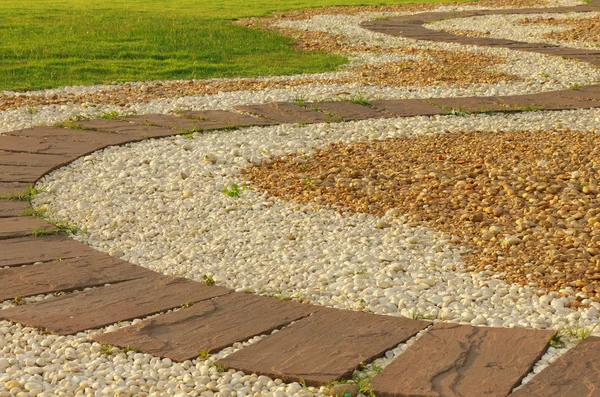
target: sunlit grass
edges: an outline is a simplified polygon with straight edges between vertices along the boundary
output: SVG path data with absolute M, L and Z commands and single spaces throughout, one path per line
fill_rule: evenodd
M 274 11 L 331 5 L 395 4 L 399 1 L 387 0 L 244 1 L 240 0 L 212 1 L 202 0 L 29 0 L 16 2 L 0 2 L 0 90 L 28 90 L 62 86 L 130 81 L 169 79 L 196 79 L 218 77 L 277 75 L 332 71 L 347 60 L 342 56 L 317 52 L 304 52 L 293 49 L 291 40 L 273 33 L 254 30 L 232 24 L 232 20 L 250 16 L 262 16 Z

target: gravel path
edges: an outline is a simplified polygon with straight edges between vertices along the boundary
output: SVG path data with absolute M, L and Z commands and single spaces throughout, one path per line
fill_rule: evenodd
M 98 151 L 48 175 L 40 185 L 46 191 L 36 196 L 34 204 L 52 218 L 69 221 L 86 231 L 74 237 L 100 250 L 163 273 L 199 280 L 211 274 L 219 285 L 239 290 L 335 307 L 397 316 L 434 318 L 443 321 L 481 325 L 564 330 L 591 329 L 600 322 L 600 302 L 581 286 L 549 288 L 536 276 L 523 285 L 506 283 L 519 281 L 497 272 L 493 264 L 477 273 L 468 272 L 476 248 L 496 245 L 472 245 L 466 231 L 457 238 L 447 234 L 457 221 L 445 229 L 421 222 L 428 213 L 423 207 L 405 217 L 396 208 L 378 207 L 354 212 L 346 196 L 330 201 L 315 193 L 310 167 L 323 165 L 331 144 L 367 149 L 390 142 L 451 142 L 455 156 L 469 156 L 469 145 L 453 137 L 480 137 L 471 131 L 489 131 L 491 141 L 532 135 L 537 131 L 554 131 L 549 140 L 578 137 L 570 151 L 552 151 L 564 175 L 560 187 L 571 202 L 562 203 L 584 214 L 569 220 L 573 249 L 598 236 L 592 229 L 585 231 L 582 219 L 594 229 L 598 195 L 592 191 L 596 176 L 587 173 L 597 170 L 592 144 L 600 121 L 600 109 L 516 114 L 422 117 L 310 125 L 285 125 L 153 140 Z M 549 56 L 412 41 L 379 35 L 356 27 L 361 21 L 388 14 L 312 15 L 310 20 L 289 18 L 284 26 L 345 36 L 348 47 L 363 45 L 397 50 L 355 55 L 359 67 L 425 61 L 432 51 L 468 51 L 473 57 L 502 57 L 504 62 L 492 65 L 494 72 L 518 77 L 495 83 L 443 84 L 438 77 L 430 83 L 406 84 L 377 87 L 385 79 L 376 76 L 370 83 L 322 84 L 314 79 L 343 79 L 352 71 L 314 76 L 250 80 L 243 89 L 188 95 L 182 87 L 196 87 L 187 82 L 133 83 L 128 86 L 76 87 L 24 95 L 9 93 L 4 98 L 17 98 L 18 107 L 0 111 L 0 132 L 84 114 L 95 115 L 106 112 L 168 113 L 178 110 L 229 109 L 233 106 L 294 99 L 311 100 L 360 96 L 364 99 L 512 94 L 542 92 L 598 82 L 598 70 L 585 64 Z M 68 337 L 45 335 L 34 329 L 0 321 L 0 397 L 74 395 L 156 396 L 313 395 L 327 392 L 237 371 L 219 372 L 212 362 L 244 346 L 237 344 L 204 361 L 173 362 L 143 353 L 110 351 L 88 340 L 88 335 L 129 325 L 125 323 Z M 514 148 L 497 146 L 491 165 L 508 174 L 495 173 L 518 186 L 514 193 L 529 194 L 526 172 L 509 167 Z M 439 153 L 416 149 L 413 160 L 422 162 L 421 171 L 444 173 Z M 524 383 L 575 344 L 575 337 L 565 336 L 566 347 L 550 348 Z M 383 367 L 415 341 L 419 335 L 360 371 L 358 376 L 368 376 L 378 366 Z M 260 169 L 281 163 L 297 170 L 276 182 Z M 489 207 L 515 211 L 516 203 L 511 201 L 467 206 L 468 214 L 475 216 Z M 487 233 L 494 225 L 459 217 L 479 233 Z M 413 190 L 440 188 L 425 178 L 412 181 Z M 295 201 L 287 200 L 292 186 L 310 193 Z M 360 178 L 338 170 L 339 182 L 349 184 Z M 65 99 L 69 92 L 91 98 L 88 104 Z M 351 173 L 350 157 L 346 151 L 340 165 Z M 536 166 L 543 168 L 544 154 L 537 153 Z M 466 177 L 487 186 L 488 181 L 474 175 Z M 142 92 L 148 96 L 137 103 L 131 100 Z M 493 240 L 501 246 L 512 234 Z M 309 84 L 290 84 L 300 79 L 313 79 Z M 212 81 L 212 85 L 229 84 L 229 80 Z M 473 147 L 486 151 L 484 141 Z M 340 188 L 333 193 L 342 196 L 347 192 Z M 38 98 L 42 96 L 55 104 L 46 104 Z M 210 82 L 196 84 L 204 90 Z M 44 300 L 42 295 L 25 301 Z
M 509 15 L 503 16 L 497 15 L 481 16 L 457 19 L 450 19 L 427 24 L 426 27 L 438 31 L 445 31 L 464 36 L 496 38 L 536 43 L 546 43 L 564 47 L 590 49 L 600 49 L 600 13 L 594 12 L 575 13 L 577 12 L 557 15 L 544 13 L 526 15 Z

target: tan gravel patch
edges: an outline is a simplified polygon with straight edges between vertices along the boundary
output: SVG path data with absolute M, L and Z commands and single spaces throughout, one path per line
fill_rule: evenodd
M 551 32 L 544 35 L 544 37 L 563 41 L 575 41 L 592 43 L 596 43 L 600 45 L 600 16 L 597 16 L 589 18 L 571 18 L 565 19 L 549 17 L 535 18 L 525 18 L 520 23 L 524 25 L 534 24 L 556 26 L 564 27 L 568 30 L 557 32 Z
M 494 84 L 522 80 L 517 76 L 491 70 L 492 66 L 506 62 L 505 58 L 466 51 L 451 51 L 431 50 L 429 51 L 420 51 L 422 58 L 416 61 L 392 62 L 373 65 L 364 65 L 355 79 L 362 85 L 395 86 L 446 86 L 451 85 L 464 87 L 474 84 Z
M 335 206 L 353 211 L 381 216 L 390 211 L 408 215 L 409 222 L 429 227 L 454 236 L 452 241 L 469 247 L 472 251 L 463 258 L 469 271 L 494 270 L 508 282 L 524 284 L 535 282 L 543 289 L 556 291 L 570 286 L 574 293 L 582 291 L 595 301 L 600 301 L 600 140 L 599 134 L 564 131 L 520 131 L 503 133 L 481 132 L 452 133 L 359 143 L 351 145 L 333 144 L 309 157 L 284 156 L 246 169 L 242 173 L 256 188 L 281 199 Z

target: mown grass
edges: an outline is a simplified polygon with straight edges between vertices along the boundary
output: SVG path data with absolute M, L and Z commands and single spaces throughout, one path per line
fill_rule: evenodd
M 0 2 L 0 90 L 29 90 L 74 85 L 165 79 L 195 79 L 219 77 L 245 77 L 331 71 L 347 61 L 343 56 L 313 52 L 296 51 L 291 40 L 276 34 L 249 29 L 230 23 L 236 19 L 253 16 L 263 16 L 275 11 L 332 5 L 395 4 L 414 0 L 305 0 L 292 1 L 254 0 L 29 0 Z M 415 0 L 421 3 L 435 0 Z

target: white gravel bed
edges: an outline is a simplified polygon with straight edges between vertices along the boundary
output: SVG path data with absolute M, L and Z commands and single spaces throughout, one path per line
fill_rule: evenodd
M 53 217 L 66 220 L 88 232 L 75 237 L 100 250 L 163 273 L 183 276 L 200 281 L 205 274 L 212 275 L 219 284 L 233 289 L 269 295 L 284 295 L 327 306 L 409 317 L 423 315 L 448 321 L 495 326 L 516 326 L 560 329 L 566 325 L 592 326 L 599 321 L 600 304 L 592 302 L 590 308 L 576 311 L 562 307 L 568 298 L 557 298 L 555 293 L 543 294 L 533 286 L 525 287 L 507 285 L 489 273 L 472 274 L 450 270 L 452 266 L 462 267 L 460 256 L 462 249 L 448 243 L 449 237 L 422 227 L 409 227 L 397 218 L 386 219 L 392 227 L 378 229 L 379 218 L 363 214 L 340 214 L 329 208 L 310 209 L 300 205 L 267 198 L 262 193 L 249 189 L 242 191 L 239 199 L 230 198 L 220 192 L 235 183 L 242 185 L 238 174 L 241 167 L 285 153 L 309 152 L 332 142 L 350 142 L 456 130 L 516 130 L 538 128 L 568 127 L 574 130 L 588 130 L 600 124 L 600 110 L 556 112 L 539 112 L 514 115 L 492 115 L 376 120 L 302 127 L 294 125 L 247 129 L 232 133 L 196 134 L 193 140 L 180 137 L 152 140 L 97 152 L 49 175 L 41 186 L 48 191 L 35 198 L 35 206 L 49 209 Z
M 570 48 L 593 49 L 600 50 L 600 42 L 566 41 L 548 38 L 543 36 L 549 33 L 564 31 L 570 29 L 566 27 L 535 24 L 531 24 L 523 25 L 518 23 L 526 19 L 533 20 L 537 18 L 553 18 L 559 20 L 566 19 L 579 18 L 583 19 L 599 16 L 600 12 L 577 12 L 560 14 L 550 13 L 546 13 L 522 15 L 492 15 L 450 19 L 434 22 L 426 25 L 427 28 L 438 31 L 461 31 L 485 34 L 485 37 L 512 40 L 531 43 L 545 43 Z

